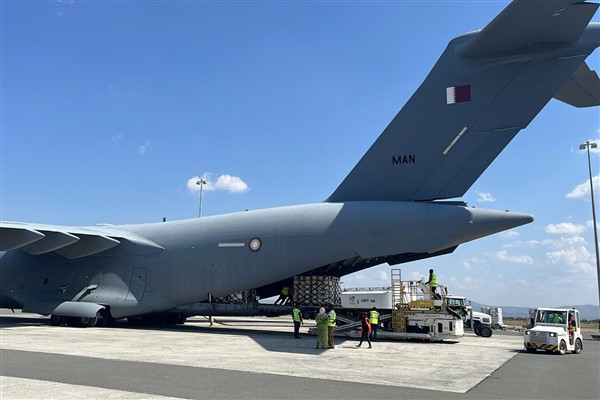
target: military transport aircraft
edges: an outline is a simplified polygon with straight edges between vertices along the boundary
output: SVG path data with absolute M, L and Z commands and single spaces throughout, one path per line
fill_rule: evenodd
M 15 308 L 51 316 L 55 322 L 66 316 L 88 326 L 115 318 L 144 316 L 167 311 L 183 305 L 207 301 L 209 294 L 220 296 L 257 287 L 263 298 L 277 293 L 281 281 L 300 274 L 340 276 L 386 262 L 392 265 L 449 253 L 463 243 L 533 221 L 531 214 L 470 208 L 463 202 L 446 200 L 461 197 L 519 131 L 527 126 L 552 97 L 579 108 L 600 105 L 600 84 L 597 74 L 589 69 L 584 60 L 600 45 L 600 23 L 590 22 L 599 5 L 577 0 L 514 1 L 482 30 L 467 33 L 451 40 L 429 75 L 346 178 L 324 202 L 168 222 L 131 225 L 75 227 L 13 222 L 0 223 L 0 307 Z

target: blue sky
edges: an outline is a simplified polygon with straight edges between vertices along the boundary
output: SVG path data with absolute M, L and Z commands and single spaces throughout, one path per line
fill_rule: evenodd
M 199 195 L 196 177 L 204 177 L 203 215 L 209 215 L 285 205 L 319 202 L 328 197 L 420 84 L 452 37 L 483 27 L 507 5 L 508 1 L 211 1 L 95 1 L 1 1 L 1 220 L 70 225 L 139 223 L 197 217 Z M 515 138 L 461 200 L 478 207 L 532 213 L 537 220 L 527 226 L 462 245 L 453 254 L 400 266 L 404 277 L 414 279 L 435 268 L 440 283 L 476 301 L 497 306 L 548 306 L 564 304 L 598 304 L 587 157 L 577 146 L 587 140 L 600 142 L 600 109 L 580 109 L 552 100 L 531 124 Z M 343 278 L 345 286 L 388 286 L 390 266 L 382 265 Z M 591 154 L 596 198 L 600 203 L 600 152 Z M 586 60 L 592 69 L 600 70 L 598 50 Z

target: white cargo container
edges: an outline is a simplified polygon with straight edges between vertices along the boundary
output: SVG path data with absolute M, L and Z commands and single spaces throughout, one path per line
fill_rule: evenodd
M 352 309 L 362 309 L 366 310 L 375 307 L 381 310 L 389 310 L 393 309 L 392 302 L 391 288 L 362 288 L 360 289 L 346 289 L 341 292 L 341 303 L 343 308 Z

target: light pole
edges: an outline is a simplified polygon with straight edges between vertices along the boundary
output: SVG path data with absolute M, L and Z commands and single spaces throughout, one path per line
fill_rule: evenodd
M 599 305 L 600 303 L 600 259 L 598 245 L 598 238 L 596 222 L 595 208 L 594 199 L 593 180 L 591 167 L 590 148 L 597 148 L 597 143 L 592 143 L 588 140 L 585 144 L 580 144 L 579 149 L 582 150 L 587 149 L 588 164 L 590 183 L 593 222 L 594 238 L 597 273 L 598 283 Z M 599 326 L 600 328 L 600 321 Z
M 196 184 L 200 186 L 200 190 L 199 209 L 199 219 L 202 215 L 202 193 L 203 185 L 207 183 L 208 182 L 204 179 L 200 179 L 196 181 Z

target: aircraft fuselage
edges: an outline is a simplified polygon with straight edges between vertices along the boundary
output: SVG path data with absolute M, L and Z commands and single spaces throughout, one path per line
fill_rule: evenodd
M 225 215 L 159 223 L 102 227 L 103 232 L 133 232 L 159 244 L 164 250 L 140 252 L 138 247 L 125 245 L 106 251 L 100 255 L 69 260 L 55 253 L 34 256 L 20 250 L 7 251 L 2 258 L 2 307 L 17 303 L 32 311 L 41 312 L 40 303 L 59 303 L 63 301 L 81 301 L 109 305 L 113 316 L 117 317 L 167 310 L 178 305 L 206 301 L 210 292 L 214 296 L 222 296 L 244 289 L 253 288 L 309 271 L 315 267 L 358 256 L 364 258 L 407 253 L 433 253 L 484 236 L 530 222 L 534 219 L 526 214 L 485 210 L 443 203 L 397 202 L 349 202 L 345 203 L 321 203 L 242 212 Z

